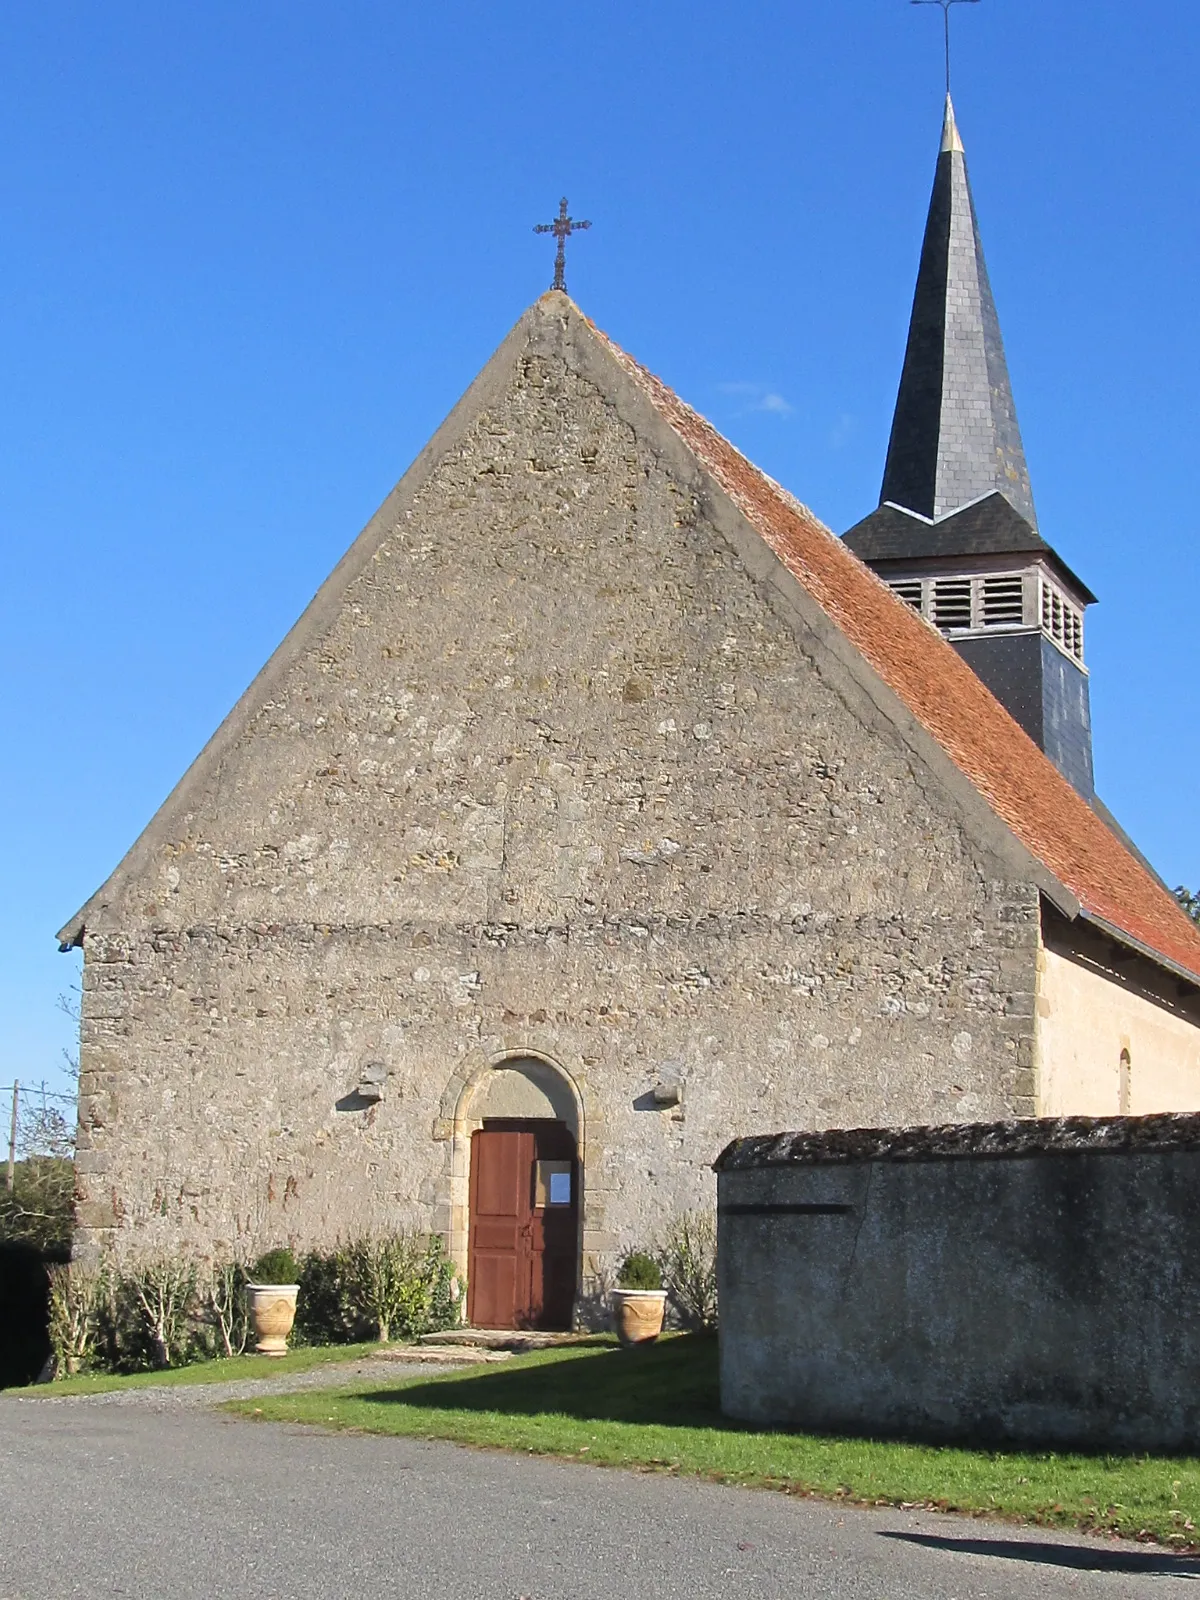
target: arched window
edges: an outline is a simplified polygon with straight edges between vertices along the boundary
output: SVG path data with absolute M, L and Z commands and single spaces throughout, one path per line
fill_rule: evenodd
M 1120 1052 L 1119 1065 L 1119 1097 L 1118 1114 L 1124 1116 L 1129 1115 L 1131 1104 L 1131 1053 L 1128 1047 L 1123 1047 Z

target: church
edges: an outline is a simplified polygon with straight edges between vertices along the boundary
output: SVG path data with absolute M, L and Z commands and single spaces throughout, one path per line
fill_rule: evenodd
M 607 336 L 557 287 L 526 311 L 113 873 L 58 936 L 84 955 L 77 1218 L 80 1254 L 246 1256 L 282 1241 L 303 1248 L 404 1226 L 440 1234 L 468 1277 L 470 1318 L 479 1325 L 563 1327 L 590 1316 L 623 1251 L 652 1247 L 675 1213 L 714 1202 L 711 1163 L 732 1136 L 786 1130 L 1200 1109 L 1200 935 L 1093 790 L 1085 614 L 1094 597 L 1040 531 L 954 113 L 948 103 L 879 507 L 840 539 Z

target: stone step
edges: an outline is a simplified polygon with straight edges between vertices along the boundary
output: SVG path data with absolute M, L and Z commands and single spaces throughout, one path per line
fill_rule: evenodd
M 433 1333 L 420 1336 L 420 1344 L 427 1346 L 442 1346 L 465 1349 L 500 1351 L 511 1354 L 575 1343 L 588 1336 L 569 1333 L 542 1332 L 531 1330 L 493 1330 L 470 1328 L 463 1328 L 440 1333 Z
M 460 1344 L 446 1345 L 440 1339 L 435 1343 L 424 1343 L 429 1336 L 423 1336 L 422 1343 L 389 1346 L 381 1349 L 372 1358 L 404 1363 L 463 1366 L 488 1362 L 498 1362 L 511 1359 L 513 1352 L 507 1349 L 492 1349 L 481 1346 Z

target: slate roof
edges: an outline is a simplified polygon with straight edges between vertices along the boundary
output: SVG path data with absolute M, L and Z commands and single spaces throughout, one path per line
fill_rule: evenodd
M 963 152 L 951 101 L 947 97 L 942 141 L 925 232 L 907 344 L 880 498 L 935 520 L 995 490 L 1003 494 L 1026 522 L 1036 529 L 1036 515 L 997 316 L 985 264 Z
M 1032 525 L 997 490 L 981 499 L 936 521 L 892 503 L 883 504 L 843 536 L 856 555 L 868 562 L 917 556 L 965 555 L 1003 553 L 1048 553 L 1051 548 Z
M 930 559 L 956 559 L 966 556 L 1008 554 L 1042 558 L 1061 573 L 1086 604 L 1095 603 L 1095 596 L 1036 530 L 999 491 L 995 491 L 936 522 L 893 504 L 883 504 L 843 535 L 845 543 L 862 560 L 869 564 Z
M 944 751 L 1028 851 L 1078 901 L 1083 914 L 1129 944 L 1200 982 L 1200 932 L 1161 883 L 1131 854 L 942 636 L 896 595 L 813 514 L 755 466 L 672 391 L 588 322 L 593 331 L 776 555 Z

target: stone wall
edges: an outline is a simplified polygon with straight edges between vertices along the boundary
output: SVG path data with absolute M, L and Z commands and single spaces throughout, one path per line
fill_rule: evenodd
M 753 537 L 664 425 L 648 425 L 620 372 L 576 322 L 546 317 L 509 343 L 364 535 L 112 880 L 85 910 L 79 1219 L 90 1250 L 255 1249 L 285 1238 L 302 1245 L 396 1224 L 438 1228 L 462 1244 L 463 1141 L 481 1074 L 514 1054 L 553 1062 L 582 1110 L 585 1276 L 603 1275 L 621 1248 L 650 1242 L 672 1211 L 711 1198 L 710 1163 L 731 1134 L 767 1125 L 995 1117 L 1031 1112 L 1038 893 L 1010 837 L 895 709 L 865 667 L 846 666 L 846 648 L 757 539 L 753 573 L 736 541 Z M 383 1099 L 367 1107 L 353 1095 L 366 1064 L 386 1069 Z M 665 1077 L 681 1085 L 681 1104 L 660 1110 L 651 1091 Z
M 1200 1115 L 1040 1121 L 996 1125 L 751 1138 L 729 1146 L 718 1163 L 722 1407 L 740 1421 L 862 1434 L 1121 1451 L 1195 1450 L 1200 1444 Z

